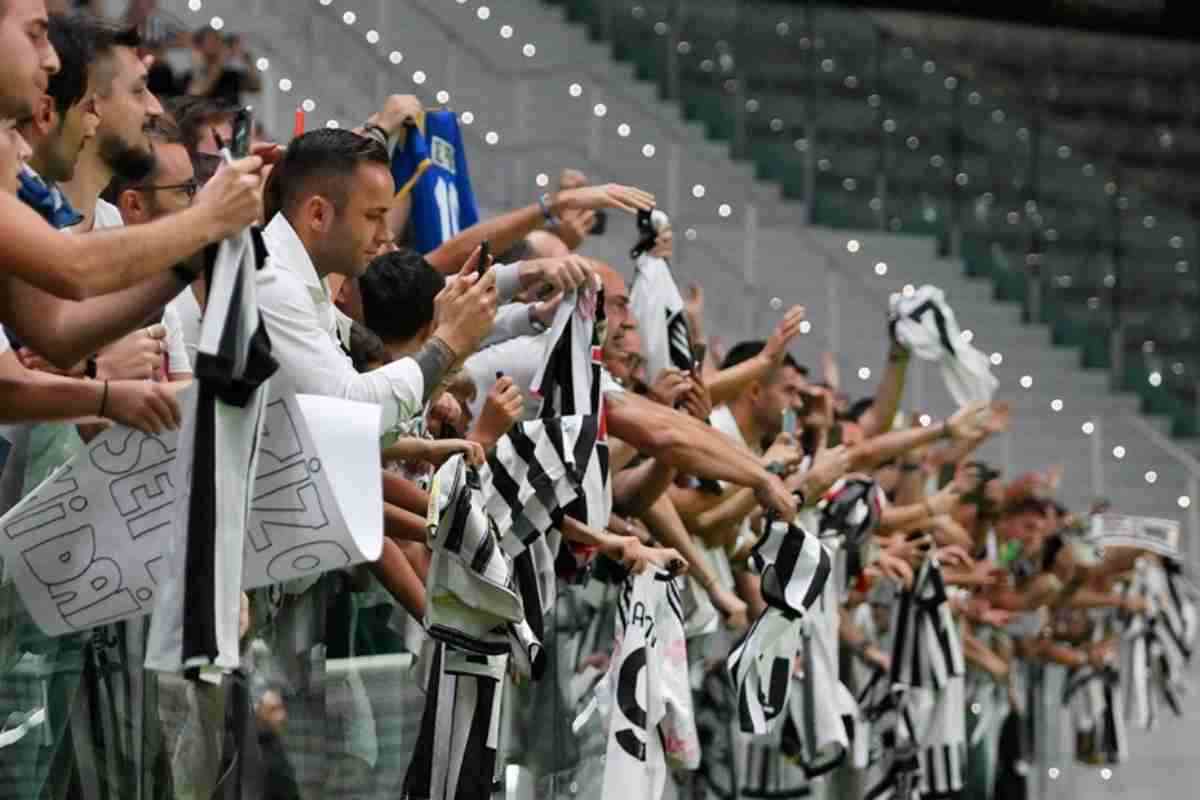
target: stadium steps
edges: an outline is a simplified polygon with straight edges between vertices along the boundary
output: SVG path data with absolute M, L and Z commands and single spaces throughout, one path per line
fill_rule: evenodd
M 1004 353 L 1001 395 L 1016 406 L 1015 427 L 1007 440 L 990 443 L 984 455 L 1019 471 L 1063 462 L 1067 469 L 1068 500 L 1077 507 L 1090 500 L 1091 440 L 1080 432 L 1081 421 L 1098 418 L 1105 436 L 1104 491 L 1129 512 L 1178 516 L 1174 501 L 1183 490 L 1164 456 L 1141 436 L 1135 398 L 1111 393 L 1105 374 L 1079 369 L 1077 355 L 1051 346 L 1044 326 L 1021 326 L 1015 306 L 994 302 L 987 281 L 967 278 L 961 266 L 938 258 L 933 238 L 803 227 L 805 208 L 783 200 L 778 186 L 754 180 L 754 165 L 731 160 L 729 146 L 707 139 L 701 126 L 686 121 L 678 104 L 661 100 L 654 85 L 633 80 L 634 67 L 611 61 L 609 47 L 592 41 L 582 27 L 566 23 L 562 8 L 524 0 L 493 6 L 488 21 L 478 20 L 479 4 L 419 0 L 354 6 L 355 24 L 343 23 L 348 3 L 313 4 L 301 15 L 282 0 L 253 0 L 253 15 L 234 0 L 206 0 L 204 14 L 221 13 L 231 29 L 245 30 L 257 49 L 282 68 L 269 74 L 273 85 L 289 69 L 294 89 L 271 98 L 275 130 L 290 130 L 292 106 L 307 96 L 317 101 L 309 125 L 323 124 L 327 108 L 342 123 L 365 119 L 386 91 L 415 91 L 434 105 L 439 88 L 451 92 L 451 107 L 475 114 L 474 124 L 465 127 L 476 190 L 481 205 L 494 211 L 528 202 L 539 191 L 533 178 L 543 172 L 553 179 L 562 166 L 577 165 L 597 179 L 635 183 L 654 190 L 673 216 L 680 244 L 676 268 L 684 285 L 694 278 L 706 286 L 711 329 L 728 343 L 743 337 L 767 335 L 778 317 L 770 300 L 806 304 L 814 329 L 796 348 L 804 362 L 817 366 L 821 352 L 836 343 L 844 385 L 856 396 L 872 388 L 883 360 L 883 329 L 888 294 L 907 284 L 935 283 L 945 289 L 963 324 L 972 326 L 979 347 Z M 916 367 L 905 399 L 940 417 L 950 404 L 935 368 Z M 631 220 L 613 215 L 609 235 L 589 242 L 588 251 L 628 271 L 627 249 L 634 236 Z M 746 276 L 747 207 L 754 206 L 758 220 L 754 265 Z M 383 40 L 376 46 L 366 44 L 365 31 L 378 25 Z M 840 318 L 835 329 L 829 292 L 839 297 Z M 1148 468 L 1159 471 L 1160 482 L 1149 487 L 1142 476 Z M 1110 449 L 1120 443 L 1128 449 L 1124 461 L 1113 460 Z M 1016 381 L 1026 372 L 1035 378 L 1031 390 L 1022 390 Z M 394 48 L 405 55 L 401 65 L 390 65 L 387 55 Z M 872 269 L 877 260 L 888 262 L 888 275 L 881 278 Z M 521 55 L 526 41 L 537 46 L 535 59 Z M 844 249 L 849 238 L 861 241 L 857 255 Z M 598 101 L 608 108 L 602 120 L 591 112 Z M 499 37 L 501 24 L 514 27 L 510 40 Z M 857 370 L 870 367 L 872 379 L 860 382 Z M 427 72 L 422 85 L 411 83 L 417 69 Z M 1065 401 L 1061 414 L 1050 410 L 1055 397 Z M 581 84 L 582 97 L 571 97 L 568 85 Z M 631 126 L 628 138 L 616 132 L 621 121 Z M 488 146 L 483 136 L 496 132 L 500 143 Z M 654 158 L 641 153 L 646 143 L 655 145 Z M 719 214 L 720 203 L 732 206 L 729 218 Z M 692 196 L 696 185 L 705 186 L 704 197 Z

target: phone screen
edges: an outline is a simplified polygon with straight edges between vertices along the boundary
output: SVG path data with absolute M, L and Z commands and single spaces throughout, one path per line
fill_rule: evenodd
M 480 246 L 480 251 L 479 260 L 477 266 L 477 270 L 480 278 L 485 274 L 490 266 L 491 257 L 490 252 L 490 241 L 484 240 Z
M 796 410 L 791 408 L 787 408 L 782 411 L 782 432 L 789 435 L 794 436 L 796 433 L 798 425 L 798 418 Z
M 234 159 L 244 158 L 249 155 L 253 131 L 253 112 L 251 108 L 246 107 L 239 110 L 234 117 L 232 127 L 232 140 L 230 144 L 230 153 Z

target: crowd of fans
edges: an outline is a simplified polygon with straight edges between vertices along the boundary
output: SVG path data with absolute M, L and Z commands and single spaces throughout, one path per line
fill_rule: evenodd
M 665 734 L 667 797 L 1024 797 L 1041 723 L 1027 693 L 1046 664 L 1065 666 L 1079 762 L 1111 765 L 1124 756 L 1123 721 L 1151 722 L 1156 697 L 1176 706 L 1196 624 L 1194 594 L 1174 560 L 1133 547 L 1098 550 L 1085 537 L 1094 509 L 1066 509 L 1056 501 L 1057 471 L 1008 477 L 973 453 L 1010 424 L 1004 403 L 974 402 L 941 422 L 900 406 L 911 353 L 878 321 L 883 376 L 872 397 L 848 398 L 839 384 L 834 353 L 813 370 L 792 356 L 805 309 L 782 310 L 771 336 L 727 347 L 706 335 L 704 287 L 691 286 L 681 304 L 686 363 L 665 366 L 645 346 L 660 321 L 639 312 L 637 283 L 672 256 L 672 232 L 650 192 L 563 171 L 558 188 L 518 209 L 474 223 L 423 253 L 413 249 L 414 184 L 398 182 L 396 147 L 426 113 L 415 96 L 393 96 L 357 130 L 313 130 L 283 145 L 256 141 L 252 156 L 225 161 L 238 101 L 259 86 L 244 45 L 211 29 L 193 35 L 194 69 L 178 77 L 135 32 L 81 15 L 47 15 L 43 0 L 0 0 L 0 348 L 0 388 L 9 459 L 0 484 L 6 511 L 113 423 L 157 434 L 180 426 L 179 391 L 191 382 L 216 244 L 253 226 L 260 249 L 256 303 L 278 369 L 269 386 L 375 404 L 381 413 L 380 475 L 385 535 L 379 560 L 308 583 L 252 591 L 242 596 L 242 668 L 186 674 L 186 698 L 170 700 L 173 677 L 144 668 L 146 619 L 118 621 L 72 636 L 46 637 L 31 620 L 10 580 L 0 586 L 0 784 L 6 797 L 396 797 L 480 797 L 502 791 L 502 763 L 520 764 L 541 780 L 603 753 L 619 713 L 641 727 L 636 763 L 652 766 L 657 720 L 645 721 L 649 674 L 628 684 L 628 599 L 640 574 L 662 577 L 686 640 L 687 725 L 697 751 Z M 542 653 L 501 680 L 508 721 L 497 764 L 492 723 L 452 711 L 467 745 L 436 737 L 445 704 L 431 681 L 418 744 L 388 753 L 383 721 L 352 682 L 326 681 L 326 659 L 428 651 L 445 509 L 435 477 L 452 466 L 492 477 L 542 456 L 550 398 L 536 392 L 545 352 L 567 318 L 586 321 L 599 365 L 583 415 L 602 419 L 587 462 L 602 451 L 600 506 L 552 513 L 552 561 L 537 576 L 558 585 L 553 615 L 538 621 Z M 581 254 L 604 212 L 639 215 L 634 264 L 607 264 Z M 737 657 L 776 618 L 795 635 L 782 657 L 739 670 Z M 572 789 L 583 797 L 617 796 L 622 778 L 606 773 Z M 12 688 L 31 660 L 43 666 L 35 706 Z M 612 696 L 599 724 L 580 712 L 608 686 Z M 512 536 L 487 505 L 496 542 Z M 441 675 L 455 648 L 439 637 Z M 813 557 L 813 576 L 783 563 Z M 302 724 L 315 746 L 287 733 Z

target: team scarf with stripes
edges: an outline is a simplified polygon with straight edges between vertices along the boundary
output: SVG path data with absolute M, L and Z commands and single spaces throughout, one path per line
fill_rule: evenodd
M 669 575 L 648 569 L 645 573 L 624 578 L 616 610 L 616 640 L 608 671 L 596 686 L 594 698 L 575 720 L 574 729 L 576 734 L 597 710 L 608 732 L 601 800 L 626 800 L 630 798 L 662 798 L 670 768 L 696 770 L 701 759 L 688 675 L 688 661 L 678 587 Z
M 193 669 L 209 666 L 232 669 L 240 663 L 238 646 L 244 536 L 251 503 L 268 379 L 278 369 L 266 331 L 257 309 L 255 272 L 266 260 L 266 250 L 258 233 L 249 229 L 220 243 L 207 267 L 208 294 L 194 366 L 197 390 L 194 404 L 187 405 L 172 482 L 178 487 L 176 529 L 171 555 L 172 565 L 151 620 L 147 665 L 158 670 Z
M 522 602 L 525 626 L 513 632 L 514 666 L 537 681 L 541 677 L 545 662 L 543 655 L 544 617 L 554 606 L 557 597 L 555 563 L 561 542 L 559 526 L 567 509 L 583 501 L 586 479 L 600 435 L 599 417 L 592 415 L 577 415 L 518 422 L 500 441 L 478 474 L 486 511 L 498 529 L 504 532 L 499 545 L 512 561 L 516 589 Z
M 889 690 L 884 699 L 884 711 L 890 711 L 881 735 L 890 759 L 884 777 L 868 794 L 869 798 L 903 797 L 916 792 L 925 798 L 949 796 L 961 791 L 964 786 L 966 735 L 963 707 L 965 700 L 965 659 L 956 623 L 951 613 L 940 565 L 935 558 L 927 558 L 918 570 L 911 589 L 902 592 L 892 618 L 893 639 Z
M 746 733 L 764 735 L 776 729 L 787 706 L 793 663 L 799 643 L 801 622 L 806 612 L 820 596 L 833 568 L 830 554 L 815 537 L 794 524 L 774 522 L 752 551 L 751 566 L 761 577 L 761 591 L 767 607 L 728 656 L 726 666 L 737 693 L 739 728 Z
M 1126 703 L 1126 720 L 1148 730 L 1153 729 L 1158 721 L 1160 704 L 1165 704 L 1177 716 L 1182 716 L 1182 696 L 1186 692 L 1185 673 L 1192 651 L 1192 642 L 1189 636 L 1189 616 L 1194 627 L 1195 610 L 1182 585 L 1181 573 L 1155 560 L 1143 558 L 1138 561 L 1136 573 L 1126 593 L 1144 598 L 1148 605 L 1147 611 L 1129 615 L 1122 636 L 1120 675 Z
M 691 334 L 681 294 L 673 278 L 668 261 L 645 253 L 637 257 L 635 277 L 630 296 L 630 310 L 637 321 L 643 344 L 647 376 L 654 380 L 664 369 L 673 368 L 690 372 L 694 366 L 691 348 Z
M 963 337 L 953 311 L 947 303 L 943 290 L 931 285 L 924 285 L 910 294 L 897 293 L 890 296 L 890 327 L 892 338 L 922 360 L 938 362 L 948 391 L 960 407 L 978 401 L 991 401 L 999 382 L 991 373 L 988 358 Z
M 507 655 L 483 655 L 461 651 L 452 645 L 432 640 L 428 646 L 432 657 L 428 662 L 427 696 L 418 737 L 404 782 L 402 800 L 475 800 L 496 796 L 498 789 L 496 771 L 501 705 L 501 691 L 508 659 Z
M 595 418 L 596 434 L 590 452 L 577 447 L 574 460 L 576 468 L 582 468 L 582 493 L 565 510 L 565 515 L 601 531 L 607 526 L 612 507 L 606 413 L 602 385 L 602 352 L 607 333 L 603 289 L 586 289 L 565 295 L 548 334 L 543 360 L 532 382 L 532 392 L 542 401 L 539 413 L 541 419 L 580 416 Z M 564 548 L 558 559 L 558 568 L 570 576 L 589 561 L 593 553 L 584 548 Z

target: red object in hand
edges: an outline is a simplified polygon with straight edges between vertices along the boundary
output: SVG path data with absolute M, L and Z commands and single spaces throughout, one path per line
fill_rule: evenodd
M 305 111 L 301 108 L 297 108 L 295 112 L 295 118 L 293 136 L 298 137 L 304 134 L 306 129 L 306 116 Z

